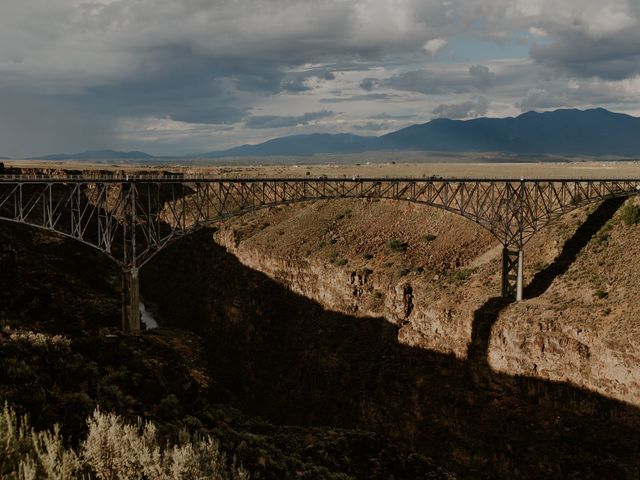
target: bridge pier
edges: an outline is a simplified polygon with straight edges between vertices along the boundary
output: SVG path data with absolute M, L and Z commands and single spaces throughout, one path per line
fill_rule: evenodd
M 132 334 L 136 334 L 140 332 L 140 318 L 139 301 L 140 299 L 138 269 L 134 267 L 132 268 L 123 270 L 122 275 L 122 329 L 125 333 Z
M 524 256 L 522 248 L 516 249 L 510 249 L 506 244 L 503 248 L 502 275 L 502 296 L 506 298 L 514 298 L 518 301 L 523 300 L 523 270 Z

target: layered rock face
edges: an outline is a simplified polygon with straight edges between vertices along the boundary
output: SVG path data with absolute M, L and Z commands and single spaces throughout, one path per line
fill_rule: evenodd
M 404 343 L 423 347 L 464 358 L 471 333 L 471 323 L 463 321 L 464 311 L 473 311 L 499 280 L 493 273 L 482 279 L 480 269 L 502 252 L 495 248 L 497 242 L 489 232 L 457 216 L 435 209 L 389 201 L 340 201 L 277 209 L 246 219 L 242 218 L 222 226 L 213 238 L 247 266 L 264 273 L 295 292 L 317 301 L 328 309 L 356 316 L 381 316 L 394 325 L 401 326 L 400 337 Z M 477 277 L 473 283 L 469 284 L 470 277 Z
M 424 451 L 457 472 L 477 478 L 568 478 L 572 477 L 631 478 L 639 472 L 640 434 L 638 427 L 638 395 L 634 346 L 640 336 L 634 328 L 633 266 L 635 251 L 624 247 L 637 229 L 622 224 L 617 213 L 588 208 L 571 213 L 536 235 L 525 250 L 529 299 L 513 305 L 499 299 L 501 245 L 486 231 L 455 215 L 420 206 L 381 201 L 335 201 L 270 209 L 225 222 L 213 234 L 202 232 L 163 252 L 142 274 L 143 291 L 164 310 L 168 324 L 199 330 L 209 338 L 212 366 L 235 392 L 245 409 L 282 422 L 366 428 L 389 434 Z M 623 274 L 610 279 L 610 271 L 627 264 Z M 596 233 L 580 229 L 586 222 Z M 557 268 L 559 257 L 567 265 Z
M 480 227 L 449 213 L 421 206 L 395 204 L 391 202 L 355 202 L 345 201 L 282 209 L 235 220 L 221 227 L 214 238 L 245 265 L 266 274 L 293 291 L 317 301 L 328 309 L 359 316 L 381 316 L 400 327 L 398 337 L 401 343 L 466 358 L 471 339 L 474 314 L 486 300 L 499 294 L 500 244 Z M 637 322 L 640 306 L 636 285 L 640 282 L 640 246 L 633 240 L 637 228 L 622 224 L 618 214 L 613 216 L 599 231 L 585 241 L 567 271 L 552 280 L 546 290 L 523 302 L 505 307 L 493 326 L 488 357 L 491 367 L 502 373 L 569 382 L 610 397 L 640 406 L 640 329 Z M 528 281 L 553 263 L 565 244 L 596 208 L 590 207 L 569 215 L 537 234 L 525 251 Z

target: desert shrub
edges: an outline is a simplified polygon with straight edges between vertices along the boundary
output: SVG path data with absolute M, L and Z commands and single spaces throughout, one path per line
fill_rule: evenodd
M 59 335 L 52 336 L 37 332 L 5 329 L 6 333 L 9 334 L 9 339 L 19 345 L 27 347 L 32 347 L 37 349 L 55 352 L 66 353 L 70 352 L 70 347 L 71 341 L 66 337 Z
M 632 203 L 626 203 L 621 211 L 621 217 L 626 226 L 637 225 L 640 221 L 640 205 L 630 204 Z
M 599 232 L 594 238 L 593 242 L 597 245 L 601 245 L 609 241 L 609 234 L 605 232 Z
M 117 415 L 110 413 L 106 414 L 96 410 L 88 422 L 89 432 L 81 447 L 82 457 L 101 480 L 130 479 L 166 480 L 175 479 L 248 479 L 245 470 L 227 467 L 226 457 L 220 450 L 217 441 L 209 437 L 202 439 L 191 439 L 186 433 L 182 442 L 173 446 L 162 446 L 154 424 L 147 422 L 139 422 L 137 426 L 127 424 Z
M 335 259 L 335 265 L 339 266 L 343 266 L 347 264 L 348 262 L 348 260 L 342 257 L 339 257 Z
M 6 403 L 0 416 L 0 477 L 9 480 L 33 480 L 37 479 L 62 480 L 80 478 L 81 464 L 79 456 L 71 449 L 65 448 L 57 425 L 50 431 L 37 432 L 32 429 L 26 416 L 19 417 Z
M 393 251 L 400 251 L 405 252 L 407 249 L 409 245 L 407 242 L 403 242 L 395 238 L 394 238 L 387 240 L 386 244 L 389 249 Z
M 382 306 L 384 302 L 384 295 L 383 293 L 379 291 L 375 291 L 372 296 L 370 302 L 369 308 L 373 310 L 377 310 L 382 307 Z
M 245 480 L 249 477 L 244 469 L 228 464 L 226 457 L 220 450 L 218 442 L 211 437 L 193 438 L 186 432 L 181 433 L 181 440 L 175 445 L 163 444 L 153 423 L 139 421 L 137 426 L 128 424 L 115 414 L 106 414 L 96 410 L 87 422 L 89 430 L 86 438 L 80 447 L 80 455 L 73 449 L 65 446 L 57 424 L 53 429 L 37 432 L 31 428 L 27 417 L 20 417 L 6 403 L 0 415 L 0 478 L 8 480 L 65 480 L 97 478 L 101 480 L 119 480 L 138 479 L 155 480 L 190 479 Z
M 542 261 L 536 261 L 532 266 L 532 268 L 533 272 L 537 273 L 547 268 L 548 264 Z
M 570 203 L 573 206 L 578 206 L 583 200 L 582 196 L 580 193 L 576 193 L 575 196 L 572 197 Z
M 411 269 L 406 267 L 402 268 L 401 268 L 398 273 L 398 276 L 401 277 L 405 276 L 410 273 Z
M 427 234 L 422 237 L 424 241 L 430 242 L 435 240 L 437 237 L 436 235 L 432 234 Z
M 472 271 L 468 269 L 463 268 L 458 270 L 457 270 L 450 275 L 450 281 L 454 283 L 461 283 L 467 280 L 470 276 L 472 272 Z
M 609 294 L 605 291 L 601 289 L 596 289 L 594 292 L 594 296 L 599 299 L 603 299 L 607 297 L 608 295 Z
M 366 253 L 362 255 L 365 260 L 369 260 L 373 259 L 374 255 L 370 253 Z

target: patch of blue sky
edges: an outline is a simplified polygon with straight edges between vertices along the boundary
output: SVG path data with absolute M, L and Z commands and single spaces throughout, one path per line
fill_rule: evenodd
M 499 42 L 480 38 L 472 34 L 467 33 L 449 38 L 448 45 L 435 55 L 434 61 L 442 62 L 479 62 L 500 59 L 528 58 L 533 39 L 531 35 L 527 32 L 515 32 L 510 39 Z

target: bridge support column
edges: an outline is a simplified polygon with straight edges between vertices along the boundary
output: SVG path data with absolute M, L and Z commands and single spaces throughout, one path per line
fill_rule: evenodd
M 523 271 L 524 255 L 522 249 L 512 250 L 508 246 L 504 246 L 503 251 L 502 274 L 502 296 L 506 298 L 514 298 L 518 301 L 523 300 Z
M 139 285 L 138 269 L 136 267 L 122 271 L 122 329 L 125 333 L 132 334 L 136 334 L 140 332 Z

